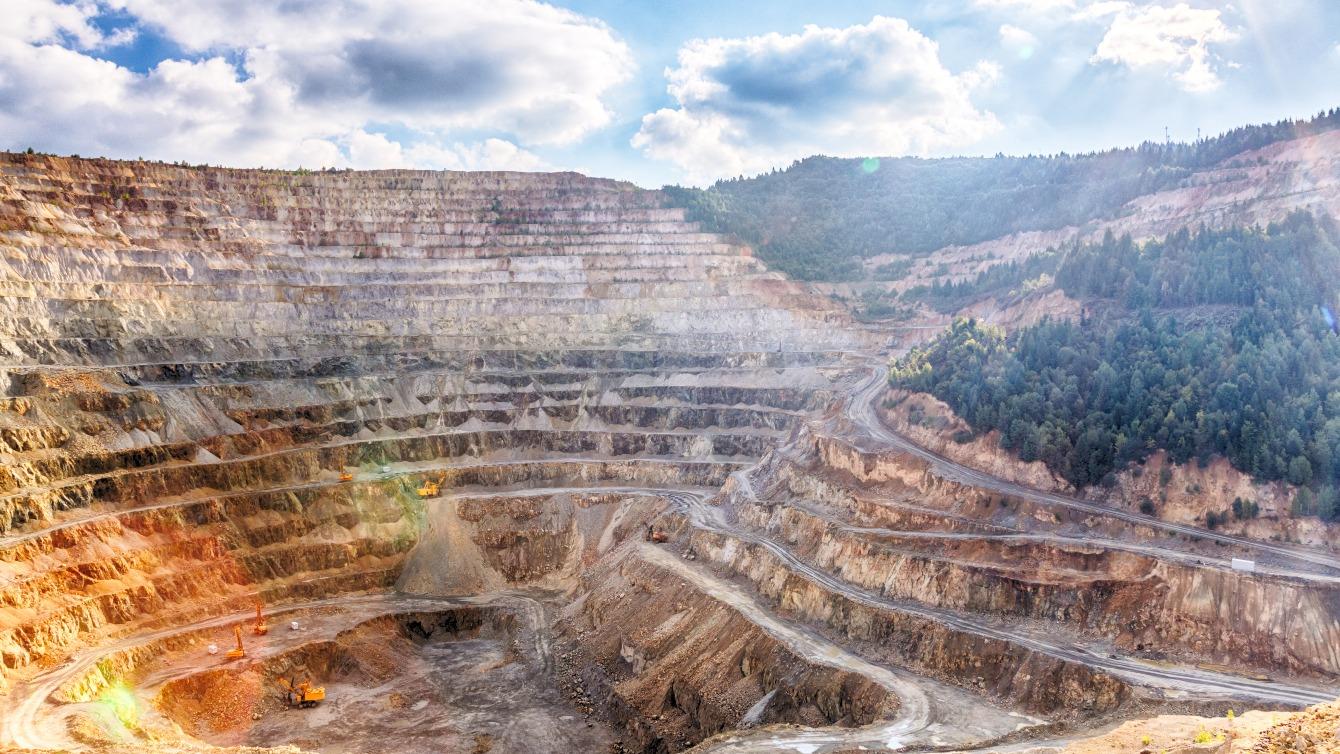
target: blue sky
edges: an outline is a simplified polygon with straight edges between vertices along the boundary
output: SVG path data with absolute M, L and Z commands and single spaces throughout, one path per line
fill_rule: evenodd
M 1231 3 L 1147 0 L 965 0 L 961 2 L 746 2 L 585 0 L 548 4 L 527 0 L 281 0 L 5 0 L 6 18 L 0 21 L 0 147 L 247 166 L 422 167 L 456 169 L 572 169 L 652 186 L 762 172 L 814 153 L 859 156 L 1077 152 L 1161 139 L 1166 125 L 1174 139 L 1188 140 L 1249 123 L 1304 116 L 1340 105 L 1340 3 L 1317 0 L 1237 0 Z

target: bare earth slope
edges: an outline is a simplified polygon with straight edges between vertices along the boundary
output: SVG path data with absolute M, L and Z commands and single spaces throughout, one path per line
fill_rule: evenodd
M 1340 216 L 1340 130 L 1280 142 L 1230 157 L 1217 165 L 1194 173 L 1183 185 L 1139 196 L 1124 206 L 1115 219 L 1095 222 L 1087 226 L 1013 234 L 979 244 L 947 247 L 931 254 L 927 266 L 979 257 L 1012 260 L 1075 239 L 1098 239 L 1108 230 L 1118 235 L 1128 233 L 1137 239 L 1162 237 L 1183 227 L 1205 224 L 1214 227 L 1271 222 L 1299 209 Z M 872 267 L 889 260 L 876 257 L 867 262 Z

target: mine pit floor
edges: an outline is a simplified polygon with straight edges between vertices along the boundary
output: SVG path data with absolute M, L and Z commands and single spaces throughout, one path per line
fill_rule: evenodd
M 233 614 L 147 634 L 91 650 L 23 685 L 5 722 L 5 737 L 14 744 L 34 748 L 77 748 L 125 745 L 180 742 L 174 723 L 210 744 L 264 746 L 290 744 L 318 752 L 543 752 L 608 751 L 616 737 L 605 724 L 575 708 L 552 681 L 546 594 L 507 593 L 455 598 L 427 598 L 385 593 L 320 600 L 269 612 L 271 629 L 264 638 L 244 634 L 247 659 L 229 662 L 205 651 L 211 642 L 223 649 L 232 644 L 232 626 L 245 616 Z M 104 701 L 57 703 L 54 699 L 115 653 L 137 647 L 155 647 L 162 652 L 133 672 L 129 690 L 138 713 L 137 733 L 120 726 Z M 378 624 L 409 613 L 425 615 L 491 607 L 509 616 L 509 630 L 417 642 Z M 295 664 L 285 657 L 305 652 L 307 659 L 351 633 L 361 633 L 336 659 L 317 664 L 311 680 L 326 687 L 327 701 L 312 709 L 285 709 L 275 682 L 276 670 L 286 675 Z M 205 677 L 214 677 L 182 705 L 161 705 L 163 689 Z M 233 675 L 244 676 L 237 684 L 218 680 Z M 302 630 L 289 630 L 289 621 L 298 621 Z M 363 665 L 349 672 L 351 657 Z
M 229 729 L 197 736 L 214 745 L 276 746 L 290 743 L 309 751 L 337 754 L 352 753 L 381 754 L 454 751 L 536 752 L 607 751 L 616 737 L 602 724 L 587 720 L 525 661 L 509 651 L 505 638 L 472 638 L 425 646 L 406 659 L 391 680 L 373 686 L 355 682 L 325 682 L 328 701 L 312 709 L 286 709 L 270 703 L 255 719 Z
M 144 708 L 152 707 L 199 739 L 219 746 L 275 746 L 288 744 L 323 753 L 534 752 L 608 751 L 616 737 L 606 726 L 581 714 L 555 687 L 546 670 L 549 660 L 543 606 L 520 596 L 487 601 L 501 608 L 483 626 L 417 641 L 417 621 L 445 616 L 468 616 L 487 609 L 447 599 L 437 603 L 439 611 L 350 620 L 366 611 L 337 609 L 308 615 L 302 632 L 282 627 L 256 644 L 246 660 L 200 668 L 198 653 L 167 658 L 162 667 L 150 668 L 138 690 Z M 327 700 L 312 709 L 288 709 L 282 702 L 276 679 L 280 675 L 310 678 L 326 688 Z M 390 600 L 385 607 L 421 603 Z

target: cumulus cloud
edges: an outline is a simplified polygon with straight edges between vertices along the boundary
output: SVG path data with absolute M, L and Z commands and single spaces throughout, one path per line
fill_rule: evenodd
M 7 0 L 5 9 L 6 19 L 0 26 L 0 39 L 12 41 L 36 43 L 67 41 L 82 48 L 90 48 L 104 43 L 104 36 L 91 21 L 98 11 L 93 2 L 57 3 L 47 0 Z
M 1218 9 L 1197 9 L 1180 2 L 1174 6 L 1129 6 L 1119 10 L 1090 60 L 1094 64 L 1108 62 L 1136 69 L 1163 69 L 1185 90 L 1191 92 L 1206 92 L 1217 88 L 1222 84 L 1210 46 L 1235 41 L 1239 35 L 1226 26 Z
M 1183 1 L 1173 5 L 1127 0 L 973 0 L 978 7 L 1030 14 L 1030 20 L 1049 28 L 1073 23 L 1106 25 L 1107 29 L 1089 60 L 1092 65 L 1113 64 L 1133 69 L 1162 70 L 1187 92 L 1208 92 L 1220 87 L 1219 66 L 1236 67 L 1233 63 L 1218 61 L 1212 46 L 1238 40 L 1239 34 L 1225 24 L 1219 9 L 1192 7 Z M 1011 24 L 1000 26 L 1001 45 L 1027 58 L 1035 48 L 1036 42 L 1031 33 Z
M 234 164 L 537 168 L 544 164 L 523 146 L 570 143 L 606 125 L 612 117 L 603 100 L 610 90 L 630 76 L 634 65 L 628 48 L 603 22 L 532 0 L 498 0 L 485 4 L 462 0 L 287 0 L 279 4 L 241 0 L 105 0 L 105 7 L 40 0 L 13 0 L 23 12 L 0 33 L 0 141 L 15 147 L 35 143 L 51 150 Z M 125 32 L 105 37 L 91 21 L 108 8 L 175 43 L 190 55 L 186 60 L 163 60 L 142 74 L 98 58 L 90 49 L 123 42 Z
M 983 63 L 956 76 L 941 63 L 937 45 L 900 19 L 877 17 L 867 24 L 841 28 L 806 27 L 801 34 L 691 41 L 679 51 L 677 68 L 667 70 L 668 90 L 679 106 L 647 114 L 631 143 L 651 157 L 676 163 L 691 182 L 704 182 L 720 177 L 762 171 L 814 153 L 842 156 L 881 154 L 922 154 L 967 145 L 1000 128 L 995 116 L 974 106 L 972 89 L 989 85 L 1000 72 L 996 65 Z
M 292 0 L 280 3 L 258 3 L 245 0 L 111 0 L 190 50 L 248 49 L 248 64 L 294 86 L 299 104 L 319 108 L 357 102 L 373 118 L 401 120 L 417 127 L 455 129 L 484 127 L 506 131 L 534 143 L 567 143 L 607 124 L 611 118 L 601 96 L 631 75 L 633 64 L 629 48 L 601 21 L 532 0 L 494 0 L 485 4 L 468 0 Z

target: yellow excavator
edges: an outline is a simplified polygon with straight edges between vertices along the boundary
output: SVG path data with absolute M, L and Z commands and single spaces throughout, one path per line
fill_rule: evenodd
M 258 600 L 255 604 L 256 613 L 255 620 L 252 629 L 252 633 L 257 636 L 267 635 L 268 631 L 268 623 L 262 618 L 262 604 Z
M 351 472 L 346 472 L 339 473 L 339 481 L 344 482 L 348 482 L 353 480 L 354 476 Z
M 242 640 L 241 624 L 234 624 L 235 642 L 235 647 L 227 651 L 225 655 L 226 660 L 230 661 L 244 658 L 246 655 Z
M 439 493 L 441 484 L 445 479 L 445 474 L 434 481 L 424 481 L 417 491 L 419 497 L 423 498 L 436 497 Z
M 309 678 L 299 683 L 295 683 L 292 677 L 287 679 L 281 677 L 277 680 L 284 692 L 284 701 L 289 708 L 310 708 L 325 700 L 326 694 L 323 686 L 313 686 Z

